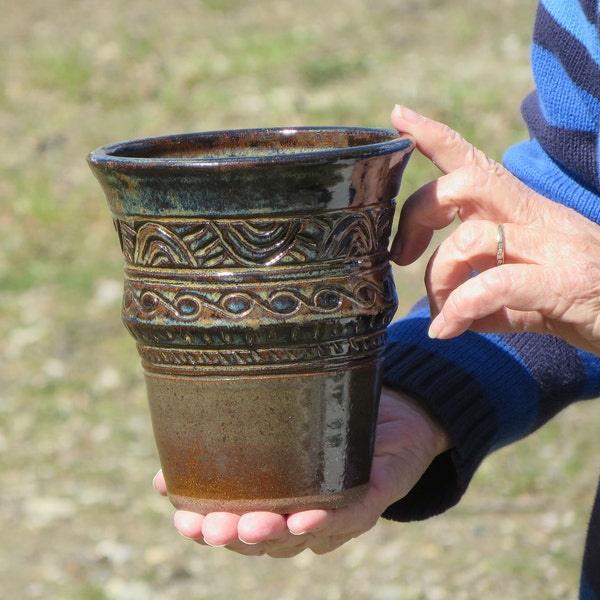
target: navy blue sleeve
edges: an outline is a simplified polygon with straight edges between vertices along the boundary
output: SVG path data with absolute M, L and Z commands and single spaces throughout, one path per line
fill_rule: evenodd
M 485 457 L 495 450 L 529 435 L 571 403 L 600 395 L 600 358 L 581 351 L 552 336 L 533 334 L 484 335 L 469 332 L 450 340 L 430 340 L 426 333 L 430 321 L 428 307 L 422 305 L 408 316 L 390 327 L 386 352 L 384 383 L 419 400 L 446 429 L 453 440 L 454 448 L 436 460 L 424 477 L 408 496 L 388 509 L 384 516 L 402 520 L 421 519 L 443 511 L 458 502 L 466 490 L 476 470 Z

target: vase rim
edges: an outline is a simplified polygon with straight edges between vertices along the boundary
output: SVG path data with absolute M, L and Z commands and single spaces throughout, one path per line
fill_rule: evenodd
M 134 139 L 102 146 L 88 154 L 88 162 L 96 167 L 117 168 L 125 169 L 132 168 L 217 168 L 227 166 L 243 167 L 263 164 L 310 163 L 335 162 L 339 160 L 366 158 L 394 153 L 414 147 L 415 143 L 413 136 L 390 129 L 367 127 L 341 126 L 300 126 L 222 130 L 184 133 Z

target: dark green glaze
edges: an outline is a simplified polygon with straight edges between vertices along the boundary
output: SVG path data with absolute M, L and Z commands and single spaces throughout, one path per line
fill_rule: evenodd
M 298 128 L 242 130 L 189 134 L 126 142 L 97 149 L 87 158 L 106 195 L 118 234 L 126 264 L 123 321 L 138 343 L 148 383 L 150 406 L 157 443 L 171 499 L 176 506 L 196 510 L 277 510 L 281 512 L 316 506 L 338 506 L 355 500 L 367 490 L 380 385 L 379 373 L 386 329 L 396 309 L 396 298 L 387 251 L 397 190 L 414 141 L 389 130 L 350 128 Z

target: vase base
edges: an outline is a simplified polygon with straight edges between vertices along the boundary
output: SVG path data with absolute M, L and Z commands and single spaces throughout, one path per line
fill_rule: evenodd
M 337 509 L 360 501 L 367 493 L 369 489 L 369 482 L 337 493 L 285 498 L 258 498 L 229 500 L 225 499 L 215 499 L 195 498 L 173 494 L 169 494 L 169 499 L 175 508 L 203 514 L 207 514 L 211 512 L 226 512 L 240 514 L 251 512 L 260 512 L 264 511 L 285 514 L 307 510 L 318 509 Z

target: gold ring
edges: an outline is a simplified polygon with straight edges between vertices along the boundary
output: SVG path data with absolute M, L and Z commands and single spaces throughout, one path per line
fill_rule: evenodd
M 498 223 L 497 234 L 496 238 L 497 240 L 497 266 L 500 266 L 504 264 L 505 254 L 505 239 L 503 225 Z

